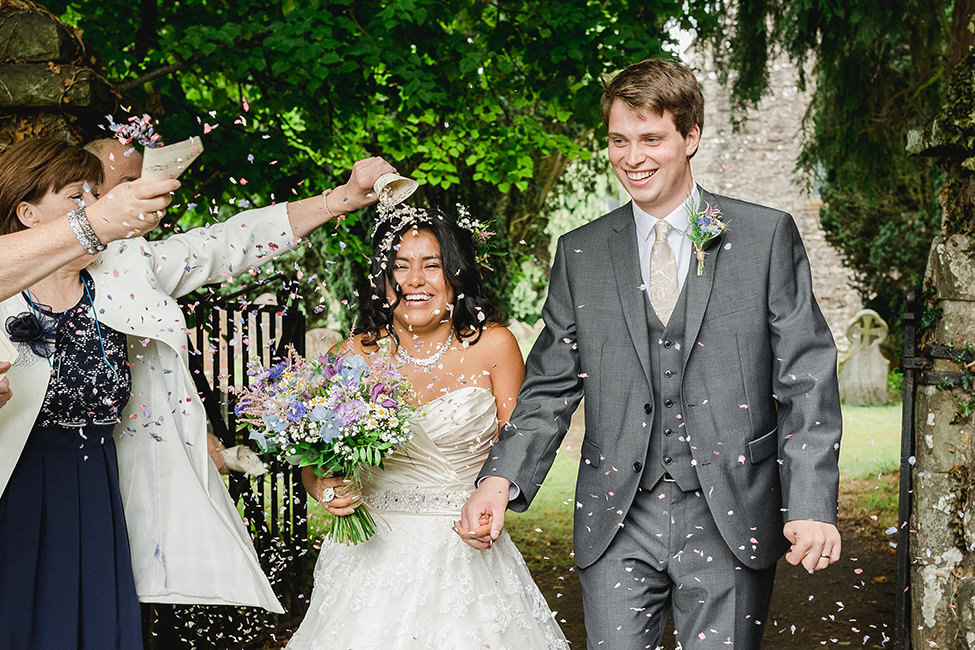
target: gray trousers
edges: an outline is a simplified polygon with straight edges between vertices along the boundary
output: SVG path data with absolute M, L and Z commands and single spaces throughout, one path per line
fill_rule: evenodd
M 582 587 L 588 650 L 653 650 L 660 647 L 668 612 L 672 610 L 678 649 L 686 650 L 756 650 L 760 649 L 773 583 L 775 566 L 762 570 L 749 569 L 738 562 L 719 534 L 704 497 L 698 492 L 682 492 L 675 483 L 661 480 L 652 489 L 639 491 L 620 530 L 602 557 L 589 567 L 578 571 Z

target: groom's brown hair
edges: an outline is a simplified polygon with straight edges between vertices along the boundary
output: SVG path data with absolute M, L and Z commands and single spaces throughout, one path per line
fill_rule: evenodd
M 678 63 L 655 59 L 647 59 L 626 67 L 611 79 L 603 82 L 603 93 L 600 104 L 604 123 L 608 125 L 611 107 L 618 98 L 631 109 L 638 112 L 647 109 L 659 115 L 669 112 L 672 116 L 677 129 L 685 138 L 696 123 L 703 132 L 704 118 L 704 100 L 700 85 L 689 68 Z

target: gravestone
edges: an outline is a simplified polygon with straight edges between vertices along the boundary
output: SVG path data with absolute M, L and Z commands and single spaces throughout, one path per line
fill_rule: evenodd
M 842 363 L 839 372 L 839 383 L 841 400 L 847 405 L 878 405 L 888 402 L 887 383 L 889 364 L 880 351 L 880 344 L 887 338 L 888 326 L 876 311 L 868 309 L 862 309 L 849 322 L 846 332 L 850 345 L 849 354 Z

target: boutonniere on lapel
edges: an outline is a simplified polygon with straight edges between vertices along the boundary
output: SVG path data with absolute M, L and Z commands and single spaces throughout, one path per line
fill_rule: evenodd
M 686 235 L 696 249 L 697 269 L 697 276 L 704 276 L 704 262 L 706 255 L 706 249 L 726 230 L 726 224 L 719 218 L 723 216 L 720 209 L 706 202 L 704 210 L 690 211 L 688 217 L 690 228 Z

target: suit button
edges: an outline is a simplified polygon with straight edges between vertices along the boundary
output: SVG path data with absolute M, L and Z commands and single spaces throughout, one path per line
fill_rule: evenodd
M 668 378 L 672 377 L 674 373 L 670 370 L 666 370 L 665 372 L 664 370 L 664 375 L 667 379 Z
M 652 411 L 652 405 L 649 403 L 645 403 L 644 408 L 645 413 L 650 414 Z
M 672 401 L 674 400 L 669 399 L 665 400 L 664 405 L 669 408 L 673 406 L 674 402 Z
M 664 431 L 665 436 L 670 436 L 673 434 L 673 430 L 670 428 L 666 428 Z
M 663 459 L 664 463 L 668 465 L 672 463 L 673 461 L 673 459 L 672 458 L 668 456 Z
M 639 472 L 643 469 L 641 468 L 643 467 L 641 462 L 634 462 L 633 464 L 633 468 L 635 472 Z
M 665 348 L 669 349 L 670 348 L 673 346 L 672 341 L 668 340 L 665 340 L 663 344 Z

